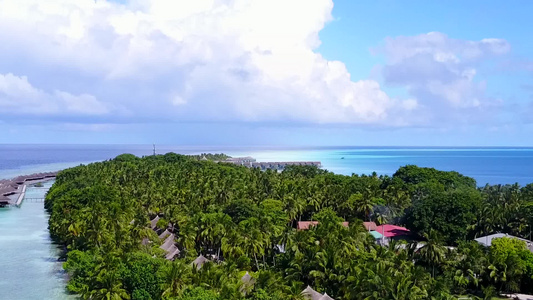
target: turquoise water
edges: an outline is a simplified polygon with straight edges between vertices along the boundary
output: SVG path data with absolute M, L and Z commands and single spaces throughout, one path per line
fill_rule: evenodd
M 18 300 L 65 299 L 76 299 L 74 297 L 67 295 L 65 290 L 66 280 L 66 275 L 62 268 L 62 263 L 57 261 L 60 250 L 52 242 L 47 228 L 48 216 L 44 209 L 44 204 L 26 201 L 20 207 L 0 208 L 0 299 Z M 45 182 L 45 189 L 28 187 L 26 197 L 31 198 L 43 197 L 47 189 L 51 186 L 52 182 Z

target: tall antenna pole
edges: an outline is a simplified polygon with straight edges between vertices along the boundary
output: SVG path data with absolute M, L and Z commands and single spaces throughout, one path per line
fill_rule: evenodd
M 156 153 L 156 147 L 154 143 L 153 145 L 153 154 L 155 157 Z

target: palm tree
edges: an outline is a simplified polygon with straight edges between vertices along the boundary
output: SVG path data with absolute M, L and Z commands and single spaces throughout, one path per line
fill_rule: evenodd
M 371 221 L 370 216 L 373 209 L 375 205 L 374 198 L 370 196 L 369 192 L 364 194 L 368 194 L 364 196 L 362 194 L 358 193 L 356 194 L 352 194 L 350 197 L 349 201 L 353 201 L 356 205 L 356 211 L 359 213 L 363 214 L 368 221 Z
M 115 300 L 130 299 L 130 297 L 126 290 L 123 288 L 122 283 L 119 277 L 117 276 L 116 271 L 108 271 L 104 269 L 97 275 L 96 281 L 96 286 L 86 293 L 82 295 L 85 299 L 106 300 Z
M 425 233 L 424 236 L 427 241 L 425 245 L 419 250 L 419 255 L 422 261 L 428 264 L 432 269 L 432 274 L 435 278 L 435 267 L 441 264 L 445 261 L 445 252 L 446 248 L 442 245 L 442 241 L 438 234 L 438 232 L 432 229 L 429 234 Z
M 166 276 L 166 281 L 163 285 L 164 290 L 163 295 L 165 297 L 176 297 L 180 296 L 183 291 L 184 287 L 190 282 L 190 276 L 191 268 L 183 263 L 182 261 L 177 260 L 172 262 L 170 267 L 167 271 Z

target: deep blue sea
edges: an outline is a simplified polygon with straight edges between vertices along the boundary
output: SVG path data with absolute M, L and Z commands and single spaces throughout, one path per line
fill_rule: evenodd
M 233 156 L 253 156 L 259 161 L 291 161 L 304 160 L 321 161 L 324 168 L 337 173 L 349 175 L 353 173 L 360 174 L 369 174 L 375 171 L 379 174 L 392 175 L 400 166 L 411 164 L 443 170 L 454 170 L 476 179 L 479 186 L 487 183 L 496 184 L 518 183 L 522 185 L 533 182 L 533 148 L 451 148 L 419 147 L 337 147 L 317 148 L 213 147 L 157 146 L 156 153 L 175 152 L 185 154 L 195 154 L 203 152 L 223 152 Z M 152 145 L 0 145 L 0 178 L 8 178 L 27 173 L 56 170 L 84 163 L 108 159 L 123 153 L 130 153 L 140 156 L 152 154 Z

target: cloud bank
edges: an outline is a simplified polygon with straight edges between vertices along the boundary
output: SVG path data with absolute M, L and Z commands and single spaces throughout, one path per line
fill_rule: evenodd
M 59 115 L 63 114 L 76 115 L 105 115 L 111 113 L 111 108 L 107 105 L 97 100 L 94 96 L 87 94 L 77 95 L 73 95 L 67 92 L 56 90 L 52 93 L 47 93 L 32 86 L 26 77 L 19 77 L 12 74 L 0 75 L 0 109 L 5 113 L 13 115 Z
M 207 121 L 236 122 L 268 122 L 402 126 L 426 124 L 446 111 L 451 116 L 460 111 L 489 110 L 498 103 L 485 95 L 485 82 L 476 80 L 476 65 L 489 58 L 509 53 L 510 46 L 505 40 L 493 39 L 470 41 L 452 39 L 441 33 L 430 33 L 417 36 L 386 38 L 384 47 L 374 50 L 386 59 L 383 71 L 384 84 L 405 87 L 409 94 L 405 97 L 390 97 L 376 79 L 353 80 L 343 62 L 328 60 L 315 51 L 320 44 L 319 33 L 332 18 L 333 1 L 329 0 L 198 0 L 192 1 L 132 0 L 124 4 L 99 0 L 23 0 L 0 0 L 0 28 L 10 28 L 0 32 L 0 93 L 0 109 L 5 112 L 15 110 L 22 114 L 56 117 L 78 115 L 97 117 L 102 123 L 175 122 Z M 81 118 L 79 122 L 88 122 L 89 118 Z
M 108 106 L 124 106 L 129 113 L 119 114 L 118 119 L 162 119 L 172 121 L 281 121 L 323 123 L 379 123 L 394 120 L 390 112 L 407 111 L 413 107 L 412 100 L 403 101 L 389 97 L 375 80 L 352 81 L 344 63 L 337 61 L 328 61 L 314 51 L 320 44 L 318 33 L 331 18 L 332 1 L 319 0 L 273 1 L 249 1 L 245 0 L 225 1 L 131 1 L 124 5 L 110 2 L 89 0 L 72 1 L 66 0 L 38 1 L 1 0 L 0 5 L 0 26 L 12 30 L 0 32 L 0 40 L 9 42 L 11 46 L 0 50 L 0 56 L 20 59 L 28 64 L 3 76 L 21 82 L 36 93 L 27 99 L 24 88 L 17 90 L 3 105 L 35 106 L 27 112 L 44 114 L 71 113 L 100 114 L 110 113 Z M 45 68 L 50 68 L 70 82 L 48 82 L 42 79 Z M 31 87 L 28 82 L 34 79 L 44 85 L 41 90 Z M 70 88 L 81 95 L 75 96 L 58 90 Z

